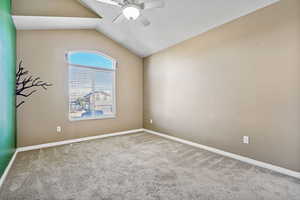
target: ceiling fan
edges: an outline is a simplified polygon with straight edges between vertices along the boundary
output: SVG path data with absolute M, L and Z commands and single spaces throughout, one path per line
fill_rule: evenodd
M 152 0 L 148 1 L 140 0 L 96 0 L 96 1 L 107 4 L 120 7 L 122 11 L 118 16 L 113 19 L 113 23 L 119 23 L 125 19 L 130 20 L 134 20 L 139 19 L 142 25 L 147 26 L 151 24 L 149 20 L 140 13 L 144 10 L 145 10 L 164 7 L 164 3 L 163 0 Z

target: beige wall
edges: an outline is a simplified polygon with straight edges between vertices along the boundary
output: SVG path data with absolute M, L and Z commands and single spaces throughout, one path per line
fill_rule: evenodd
M 206 33 L 149 57 L 144 62 L 144 127 L 173 135 L 196 142 L 221 149 L 294 170 L 300 171 L 300 0 L 283 0 L 278 3 Z M 251 144 L 247 145 L 241 144 L 242 135 L 250 136 Z M 149 118 L 153 118 L 153 125 L 149 123 Z
M 26 146 L 88 136 L 127 130 L 132 129 L 142 128 L 142 106 L 143 64 L 142 59 L 138 57 L 116 43 L 106 37 L 95 31 L 85 30 L 64 30 L 60 31 L 17 31 L 17 54 L 18 60 L 22 59 L 26 68 L 35 75 L 40 76 L 42 80 L 47 80 L 55 85 L 46 91 L 41 90 L 27 99 L 26 103 L 17 111 L 18 131 L 18 146 Z M 68 67 L 64 58 L 65 53 L 71 50 L 96 50 L 104 53 L 116 59 L 118 63 L 117 74 L 117 117 L 114 119 L 92 120 L 70 122 L 68 119 Z M 63 132 L 60 134 L 56 133 L 56 126 L 62 126 Z
M 89 9 L 80 4 L 78 0 L 12 0 L 12 14 L 15 15 L 38 16 L 54 16 L 75 17 L 99 17 L 99 16 Z

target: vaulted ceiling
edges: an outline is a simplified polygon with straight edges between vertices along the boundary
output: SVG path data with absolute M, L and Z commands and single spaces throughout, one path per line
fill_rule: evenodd
M 95 0 L 77 0 L 91 11 L 85 12 L 83 6 L 79 7 L 75 5 L 69 6 L 62 6 L 69 4 L 70 0 L 51 0 L 51 4 L 44 3 L 46 0 L 26 0 L 26 5 L 23 0 L 13 0 L 13 13 L 16 15 L 36 15 L 34 16 L 15 16 L 14 18 L 17 28 L 22 29 L 62 29 L 66 28 L 73 29 L 95 29 L 122 45 L 141 57 L 145 57 L 167 48 L 188 39 L 233 20 L 279 1 L 280 0 L 162 0 L 166 3 L 164 8 L 146 10 L 142 13 L 151 21 L 151 25 L 146 27 L 142 26 L 136 21 L 126 21 L 116 24 L 112 23 L 113 18 L 121 12 L 120 8 L 101 3 Z M 27 5 L 34 3 L 37 8 L 33 8 Z M 93 14 L 92 10 L 99 15 Z M 148 0 L 139 0 L 143 2 Z M 53 14 L 57 13 L 54 18 Z
M 112 19 L 120 12 L 120 8 L 100 3 L 95 0 L 82 0 L 86 5 L 103 17 L 100 23 L 98 23 L 97 30 L 103 33 L 114 40 L 118 42 L 140 56 L 145 57 L 202 33 L 228 22 L 255 11 L 256 10 L 276 2 L 279 0 L 164 0 L 165 4 L 164 8 L 150 10 L 146 10 L 143 14 L 151 21 L 151 25 L 147 27 L 141 26 L 138 22 L 132 21 L 125 21 L 119 24 L 112 24 Z

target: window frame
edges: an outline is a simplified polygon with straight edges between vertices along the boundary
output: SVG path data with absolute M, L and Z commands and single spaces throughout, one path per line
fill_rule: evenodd
M 76 121 L 95 120 L 99 120 L 116 118 L 117 116 L 117 79 L 117 60 L 101 52 L 94 50 L 75 50 L 73 51 L 69 51 L 65 53 L 65 59 L 68 65 L 68 117 L 69 121 Z M 112 90 L 113 98 L 113 107 L 112 105 L 113 114 L 109 115 L 104 115 L 100 117 L 94 117 L 84 118 L 74 119 L 70 117 L 70 84 L 69 86 L 70 75 L 69 71 L 71 66 L 96 70 L 98 71 L 113 72 Z M 112 65 L 113 69 L 110 69 L 93 66 L 89 66 L 74 64 L 70 63 L 68 57 L 70 54 L 77 53 L 83 53 L 81 52 L 97 54 L 108 59 L 112 61 Z

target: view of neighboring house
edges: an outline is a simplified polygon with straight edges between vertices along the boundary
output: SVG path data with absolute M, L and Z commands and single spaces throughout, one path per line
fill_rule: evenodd
M 113 113 L 113 101 L 111 93 L 111 91 L 106 90 L 108 91 L 99 91 L 91 92 L 86 95 L 82 97 L 78 97 L 70 103 L 70 118 L 80 118 L 84 117 L 89 118 L 93 116 L 109 115 Z

